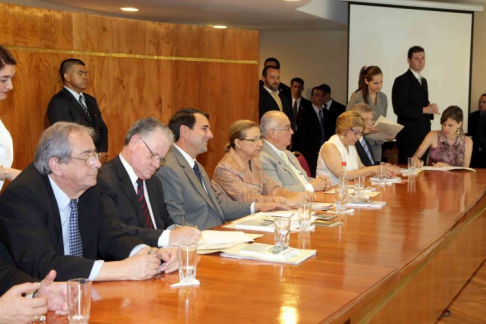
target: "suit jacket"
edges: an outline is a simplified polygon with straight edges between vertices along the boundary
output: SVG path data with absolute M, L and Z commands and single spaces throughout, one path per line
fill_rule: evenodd
M 265 141 L 264 142 L 260 155 L 260 160 L 263 168 L 267 175 L 276 183 L 286 188 L 287 190 L 297 192 L 306 191 L 305 187 L 297 176 L 279 154 Z M 305 170 L 301 166 L 294 154 L 286 150 L 285 152 L 290 162 L 296 169 L 300 171 L 306 180 L 310 182 L 314 178 L 309 178 Z
M 318 116 L 312 106 L 299 112 L 297 122 L 299 130 L 300 144 L 300 151 L 307 161 L 312 177 L 315 177 L 316 173 L 317 161 L 320 148 L 323 143 L 322 138 L 321 128 Z M 325 136 L 327 138 L 328 128 L 325 128 Z
M 480 146 L 479 145 L 480 140 L 480 136 L 478 136 L 478 130 L 481 118 L 482 117 L 479 110 L 474 112 L 469 115 L 468 132 L 468 136 L 472 136 L 473 144 L 473 148 L 471 162 L 471 167 L 475 168 L 479 167 L 482 168 L 486 167 L 486 165 L 484 162 L 484 149 L 481 149 L 481 153 L 479 150 Z M 486 134 L 481 136 L 486 137 Z
M 214 193 L 211 187 L 211 183 L 207 174 L 201 164 L 198 165 L 202 174 L 203 182 L 207 192 L 184 157 L 177 148 L 172 147 L 166 157 L 166 163 L 156 173 L 157 177 L 162 181 L 165 200 L 170 215 L 175 222 L 182 225 L 188 224 L 193 225 L 197 225 L 200 230 L 203 230 L 217 226 L 227 221 L 236 219 L 250 214 L 251 203 L 236 202 L 230 201 L 221 201 Z
M 100 188 L 97 186 L 90 188 L 78 198 L 78 223 L 83 249 L 83 258 L 68 255 L 64 255 L 64 250 L 60 212 L 48 176 L 41 175 L 31 164 L 10 184 L 0 198 L 0 239 L 12 256 L 19 269 L 37 278 L 44 278 L 51 269 L 57 270 L 57 280 L 62 281 L 74 278 L 88 278 L 95 260 L 121 260 L 127 258 L 134 247 L 144 242 L 115 227 L 105 213 L 100 202 Z
M 431 129 L 431 124 L 430 120 L 435 117 L 431 114 L 423 114 L 423 107 L 429 105 L 427 81 L 423 78 L 424 86 L 421 85 L 410 70 L 395 79 L 392 90 L 392 101 L 395 114 L 398 115 L 397 122 L 405 127 L 397 134 L 397 142 L 398 146 L 419 147 L 425 137 Z
M 282 92 L 285 97 L 289 102 L 289 105 L 293 104 L 292 103 L 292 96 L 290 87 L 285 84 L 281 82 L 280 81 L 279 88 L 279 92 Z M 259 80 L 259 88 L 261 88 L 265 85 L 264 84 L 262 80 Z
M 67 89 L 63 87 L 63 89 L 53 96 L 48 106 L 47 115 L 51 124 L 61 121 L 78 123 L 85 126 L 93 128 L 96 134 L 96 139 L 94 139 L 94 143 L 98 152 L 108 152 L 108 130 L 106 125 L 102 118 L 97 102 L 95 98 L 85 93 L 83 93 L 90 117 L 89 118 L 79 103 Z
M 292 136 L 292 143 L 291 147 L 292 151 L 300 151 L 300 132 L 297 125 L 297 118 L 298 114 L 301 110 L 306 109 L 312 106 L 311 102 L 303 97 L 301 97 L 300 103 L 297 110 L 297 115 L 293 116 L 295 120 L 295 125 L 293 120 L 291 121 L 294 130 L 294 134 Z M 293 105 L 292 108 L 293 110 Z
M 147 245 L 154 246 L 158 246 L 159 239 L 165 229 L 174 223 L 168 213 L 164 198 L 161 182 L 155 177 L 145 180 L 145 184 L 157 229 L 153 229 L 145 228 L 145 218 L 141 208 L 137 201 L 137 196 L 128 173 L 122 163 L 118 155 L 116 158 L 106 164 L 102 167 L 98 176 L 98 183 L 101 189 L 101 200 L 107 213 L 112 217 L 112 221 L 123 230 L 128 232 L 144 241 Z
M 9 253 L 5 248 L 4 244 L 0 243 L 0 297 L 8 290 L 13 286 L 19 284 L 27 282 L 36 282 L 40 280 L 33 277 L 17 269 L 14 262 Z
M 338 102 L 333 99 L 329 109 L 325 109 L 323 110 L 324 114 L 325 134 L 325 141 L 328 141 L 331 136 L 335 134 L 336 126 L 336 121 L 340 114 L 342 114 L 346 109 L 346 107 L 342 104 Z
M 364 166 L 370 166 L 378 164 L 373 160 L 375 159 L 371 160 L 370 159 L 366 153 L 366 152 L 360 141 L 358 140 L 355 144 L 355 146 L 361 161 Z M 370 144 L 366 138 L 364 138 L 364 139 L 371 151 L 371 147 Z M 371 153 L 373 157 L 373 152 L 371 152 Z
M 475 140 L 482 151 L 480 155 L 479 160 L 480 167 L 485 167 L 486 165 L 486 153 L 485 155 L 486 149 L 486 115 L 483 115 L 479 120 L 478 126 L 477 127 Z
M 268 111 L 276 110 L 280 110 L 278 105 L 273 96 L 262 86 L 259 91 L 259 119 Z M 279 96 L 282 103 L 282 109 L 284 113 L 288 116 L 289 120 L 292 120 L 292 115 L 291 100 L 285 96 L 284 91 L 279 91 Z

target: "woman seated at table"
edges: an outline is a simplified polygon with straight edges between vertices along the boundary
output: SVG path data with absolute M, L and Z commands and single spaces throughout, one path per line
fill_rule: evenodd
M 230 126 L 229 133 L 229 141 L 225 149 L 227 153 L 225 155 L 218 164 L 215 169 L 212 181 L 212 186 L 216 194 L 222 199 L 228 199 L 236 201 L 251 202 L 275 202 L 285 204 L 289 206 L 294 206 L 299 203 L 313 200 L 313 194 L 308 192 L 292 192 L 277 184 L 269 178 L 264 171 L 258 158 L 262 147 L 263 141 L 258 124 L 249 120 L 240 120 L 235 122 Z
M 380 165 L 377 165 L 365 167 L 362 163 L 356 150 L 355 144 L 362 135 L 363 130 L 365 126 L 365 122 L 358 112 L 352 111 L 348 111 L 338 116 L 336 124 L 336 134 L 331 137 L 320 149 L 317 166 L 317 175 L 326 176 L 330 178 L 332 185 L 339 184 L 339 174 L 342 168 L 342 161 L 346 162 L 346 166 L 348 179 L 353 179 L 358 176 L 372 176 L 379 172 Z M 386 177 L 393 177 L 395 173 L 400 172 L 398 167 L 387 164 L 385 166 Z
M 420 159 L 430 147 L 428 161 L 428 165 L 439 167 L 455 166 L 464 167 L 469 167 L 471 158 L 473 142 L 469 137 L 465 136 L 464 132 L 462 128 L 463 122 L 463 113 L 462 109 L 456 106 L 450 106 L 442 113 L 441 118 L 442 130 L 429 132 L 414 155 L 413 157 L 417 166 L 425 163 Z

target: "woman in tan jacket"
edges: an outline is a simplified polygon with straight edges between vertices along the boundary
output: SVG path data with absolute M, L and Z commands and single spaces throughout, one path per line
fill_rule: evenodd
M 262 147 L 263 141 L 258 124 L 249 120 L 238 120 L 231 125 L 229 131 L 229 141 L 225 149 L 227 153 L 216 166 L 212 181 L 212 186 L 216 194 L 222 199 L 228 199 L 236 201 L 253 202 L 276 202 L 285 204 L 289 206 L 294 206 L 301 202 L 312 201 L 314 198 L 314 194 L 307 192 L 292 192 L 277 184 L 268 177 L 264 171 L 258 158 Z

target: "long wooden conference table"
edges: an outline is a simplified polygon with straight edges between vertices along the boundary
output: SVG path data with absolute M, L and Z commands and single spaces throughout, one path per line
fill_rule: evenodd
M 381 210 L 356 209 L 354 214 L 346 216 L 342 226 L 331 228 L 318 227 L 313 233 L 291 233 L 290 247 L 318 250 L 316 256 L 297 266 L 224 258 L 216 254 L 199 256 L 197 271 L 201 286 L 172 289 L 170 285 L 178 281 L 178 273 L 163 275 L 144 282 L 114 282 L 94 283 L 95 296 L 92 302 L 90 323 L 312 323 L 326 322 L 347 323 L 373 322 L 380 323 L 433 323 L 486 258 L 486 169 L 475 172 L 425 172 L 411 178 L 408 182 L 384 187 L 378 199 L 388 202 Z M 49 313 L 47 323 L 67 323 L 67 318 Z M 256 242 L 273 243 L 273 234 L 266 234 Z M 319 194 L 317 200 L 331 202 L 334 196 Z

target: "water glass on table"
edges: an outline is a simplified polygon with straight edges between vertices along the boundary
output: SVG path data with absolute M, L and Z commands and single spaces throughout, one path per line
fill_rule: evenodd
M 68 319 L 69 323 L 84 324 L 89 322 L 91 301 L 91 294 L 92 284 L 91 280 L 85 279 L 79 278 L 81 279 L 72 279 L 67 281 L 68 307 Z
M 408 160 L 408 174 L 410 175 L 414 175 L 416 172 L 416 165 L 415 161 L 413 157 L 409 157 Z
M 287 248 L 288 248 L 289 244 L 290 234 L 291 218 L 289 217 L 283 217 L 275 216 L 274 219 L 274 238 L 275 246 L 280 248 L 280 251 L 282 251 Z
M 386 167 L 384 163 L 381 163 L 379 166 L 378 174 L 377 175 L 378 181 L 378 185 L 383 186 L 385 186 L 386 178 Z
M 364 189 L 365 177 L 361 176 L 358 176 L 354 178 L 354 201 L 356 202 L 360 202 L 364 201 Z
M 298 210 L 299 230 L 302 231 L 306 231 L 304 232 L 310 231 L 311 227 L 311 223 L 312 205 L 311 203 L 300 203 L 298 206 Z
M 336 187 L 335 192 L 335 204 L 336 214 L 342 214 L 346 211 L 347 205 L 348 189 L 346 185 L 340 185 Z
M 189 283 L 193 282 L 196 278 L 197 258 L 197 244 L 190 245 L 178 245 L 179 267 L 179 283 Z

